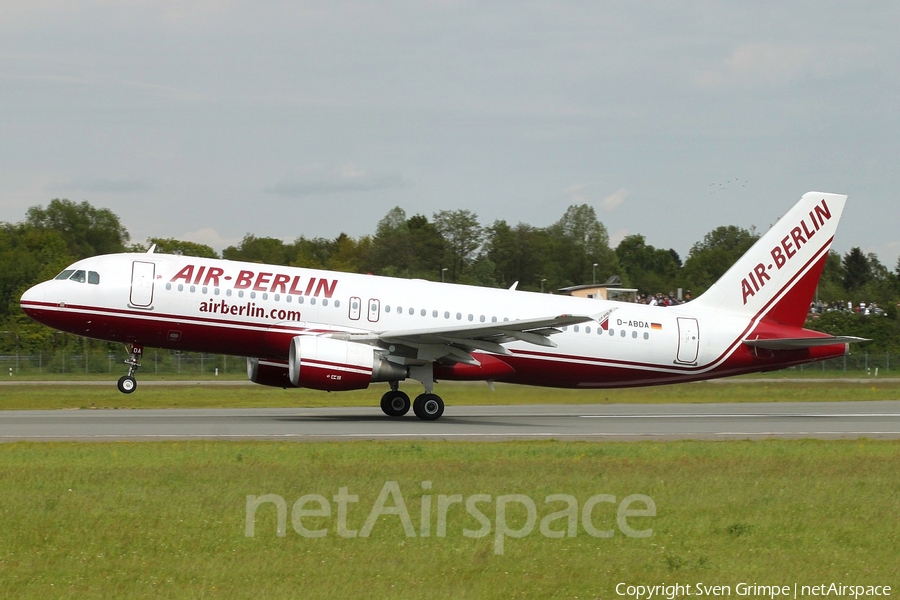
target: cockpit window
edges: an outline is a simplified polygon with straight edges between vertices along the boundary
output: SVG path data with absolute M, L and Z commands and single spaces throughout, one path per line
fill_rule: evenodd
M 98 272 L 81 270 L 69 269 L 65 270 L 55 277 L 56 280 L 69 280 L 81 283 L 87 283 L 95 285 L 99 285 L 100 281 L 100 276 Z

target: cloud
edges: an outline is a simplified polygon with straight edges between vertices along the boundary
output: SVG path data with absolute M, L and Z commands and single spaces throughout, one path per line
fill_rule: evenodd
M 240 243 L 243 238 L 225 238 L 213 228 L 202 228 L 198 230 L 181 234 L 177 239 L 207 245 L 220 252 L 225 248 L 229 246 L 234 246 Z
M 573 184 L 564 189 L 564 193 L 568 195 L 570 203 L 579 204 L 592 204 L 597 193 L 591 191 L 600 185 L 600 182 L 587 182 L 589 183 Z M 610 211 L 614 210 L 624 202 L 630 193 L 627 189 L 621 188 L 599 201 L 598 206 L 603 209 Z
M 740 45 L 714 69 L 703 71 L 694 80 L 699 87 L 767 85 L 784 85 L 801 79 L 834 77 L 861 66 L 861 62 L 874 52 L 870 46 L 855 44 L 778 44 L 763 42 Z
M 338 193 L 347 193 L 366 192 L 401 187 L 407 183 L 399 173 L 377 172 L 350 164 L 336 167 L 319 165 L 303 168 L 299 174 L 285 179 L 264 189 L 266 193 L 289 197 L 300 197 Z
M 628 228 L 622 228 L 610 234 L 609 236 L 610 248 L 616 248 L 627 236 L 632 235 Z
M 614 210 L 623 203 L 629 194 L 629 192 L 623 188 L 621 188 L 612 194 L 606 197 L 601 201 L 600 206 L 607 210 Z

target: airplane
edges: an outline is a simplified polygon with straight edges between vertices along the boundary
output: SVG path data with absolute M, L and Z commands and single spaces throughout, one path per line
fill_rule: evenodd
M 126 344 L 128 372 L 118 380 L 119 391 L 132 394 L 137 387 L 135 375 L 145 346 L 247 357 L 248 379 L 258 384 L 288 388 L 302 387 L 328 391 L 364 389 L 374 382 L 390 383 L 380 405 L 388 417 L 403 417 L 411 408 L 419 419 L 435 421 L 444 413 L 444 400 L 433 391 L 438 381 L 480 380 L 563 388 L 616 388 L 688 382 L 777 369 L 843 356 L 861 338 L 829 335 L 802 327 L 847 198 L 843 195 L 809 191 L 708 290 L 690 303 L 666 307 L 519 291 L 434 282 L 156 253 L 124 253 L 98 256 L 77 261 L 54 278 L 26 290 L 19 304 L 29 317 L 52 328 L 104 341 Z M 398 386 L 407 379 L 420 382 L 425 390 L 412 401 Z

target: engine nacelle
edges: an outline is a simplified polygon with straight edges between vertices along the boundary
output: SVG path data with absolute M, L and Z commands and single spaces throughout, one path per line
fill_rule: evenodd
M 288 363 L 283 361 L 271 360 L 247 357 L 247 371 L 248 379 L 253 382 L 262 385 L 285 388 L 292 388 L 297 387 L 290 381 Z
M 315 336 L 296 336 L 291 343 L 288 364 L 290 382 L 295 386 L 330 391 L 365 389 L 371 382 L 384 381 L 397 381 L 406 379 L 408 370 L 405 366 L 390 362 L 378 353 L 372 346 L 325 337 Z

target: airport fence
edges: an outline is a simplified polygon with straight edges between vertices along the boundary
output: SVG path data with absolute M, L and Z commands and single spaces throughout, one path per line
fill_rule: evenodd
M 105 344 L 96 343 L 100 347 L 80 352 L 40 352 L 36 354 L 22 355 L 10 354 L 0 355 L 0 378 L 19 377 L 34 379 L 44 377 L 55 379 L 68 377 L 79 378 L 89 378 L 104 375 L 113 375 L 117 377 L 128 372 L 124 361 L 128 356 L 120 345 L 114 351 Z M 138 376 L 156 375 L 166 377 L 199 379 L 226 378 L 238 379 L 246 377 L 246 358 L 216 354 L 183 352 L 148 348 L 143 356 Z M 849 376 L 900 376 L 900 354 L 855 352 L 843 357 L 790 368 L 784 371 L 807 374 L 821 373 L 832 376 L 842 374 Z
M 104 348 L 85 352 L 41 352 L 29 355 L 0 355 L 0 378 L 21 377 L 31 379 L 56 379 L 68 377 L 77 378 L 91 378 L 102 375 L 113 375 L 117 377 L 127 373 L 128 367 L 123 363 L 128 356 L 124 350 L 113 351 Z M 208 379 L 219 377 L 237 378 L 246 377 L 246 358 L 216 354 L 180 352 L 147 348 L 144 353 L 137 377 L 152 375 L 177 378 Z

